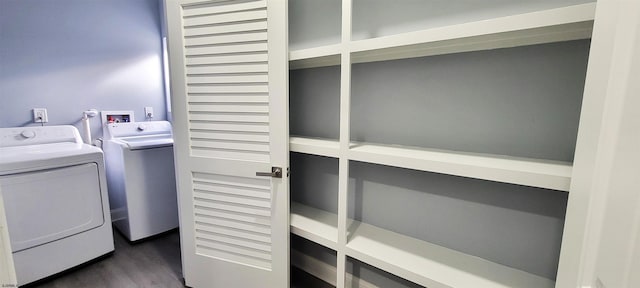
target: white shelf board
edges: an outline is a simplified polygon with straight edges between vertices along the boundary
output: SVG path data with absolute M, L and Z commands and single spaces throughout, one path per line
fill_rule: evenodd
M 308 206 L 298 203 L 292 201 L 290 209 L 290 232 L 324 246 L 337 251 L 337 215 L 333 213 L 328 212 Z
M 289 54 L 289 67 L 291 70 L 307 68 L 340 65 L 340 56 L 342 49 L 342 44 L 332 44 L 334 45 L 329 45 L 305 49 L 290 51 Z
M 339 153 L 339 143 L 337 140 L 321 139 L 317 138 L 295 137 L 290 137 L 290 151 L 308 154 L 324 156 L 337 158 Z
M 405 168 L 439 173 L 480 179 L 565 191 L 569 191 L 572 169 L 572 163 L 536 159 L 511 157 L 487 154 L 480 154 L 430 149 L 402 146 L 389 146 L 365 143 L 352 143 L 348 155 L 348 159 L 365 162 Z
M 448 287 L 472 287 L 495 288 L 519 287 L 526 288 L 539 288 L 554 287 L 554 281 L 535 275 L 450 249 L 396 233 L 354 220 L 349 228 L 350 234 L 348 243 L 346 247 L 346 254 L 361 261 L 414 282 L 431 288 Z
M 590 3 L 490 19 L 399 34 L 350 42 L 348 49 L 353 53 L 351 62 L 356 63 L 397 59 L 492 49 L 583 39 L 587 39 L 591 37 L 596 4 Z

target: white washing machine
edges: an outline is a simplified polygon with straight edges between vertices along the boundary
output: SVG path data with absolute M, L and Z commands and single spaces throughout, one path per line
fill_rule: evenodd
M 178 215 L 176 185 L 175 179 L 172 130 L 171 125 L 168 121 L 148 121 L 146 122 L 114 123 L 106 124 L 107 134 L 110 139 L 105 139 L 103 146 L 105 154 L 110 203 L 112 208 L 112 217 L 114 226 L 132 242 L 167 231 L 178 227 Z
M 47 277 L 114 251 L 114 244 L 109 209 L 103 153 L 99 148 L 84 144 L 77 129 L 72 126 L 49 126 L 41 127 L 0 128 L 0 189 L 4 200 L 7 223 L 14 262 L 19 286 Z

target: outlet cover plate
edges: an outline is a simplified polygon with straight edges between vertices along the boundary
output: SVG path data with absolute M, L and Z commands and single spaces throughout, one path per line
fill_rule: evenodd
M 45 108 L 33 108 L 33 121 L 36 123 L 47 123 L 48 121 L 47 109 Z

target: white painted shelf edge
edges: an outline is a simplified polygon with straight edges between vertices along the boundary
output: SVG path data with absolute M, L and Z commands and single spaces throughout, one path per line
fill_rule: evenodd
M 290 51 L 290 69 L 296 69 L 340 65 L 339 54 L 344 50 L 354 54 L 352 62 L 357 63 L 445 54 L 511 47 L 590 38 L 595 14 L 596 2 L 589 3 L 490 19 L 434 28 L 368 39 L 352 41 L 344 44 L 335 44 L 305 49 Z
M 354 221 L 350 223 L 349 234 L 349 239 L 345 250 L 347 255 L 406 279 L 431 288 L 442 287 L 471 287 L 504 288 L 510 287 L 537 288 L 554 287 L 554 281 L 480 258 L 383 229 L 362 222 Z
M 332 45 L 322 46 L 313 48 L 290 51 L 289 56 L 289 66 L 290 70 L 317 67 L 335 66 L 340 64 L 340 55 L 342 51 L 342 44 L 334 44 Z
M 341 52 L 342 47 L 341 44 L 333 44 L 329 45 L 311 48 L 290 51 L 289 56 L 289 60 L 292 61 L 307 59 L 322 57 L 329 56 L 334 56 L 332 55 L 338 56 Z
M 323 139 L 317 138 L 295 137 L 290 137 L 290 151 L 308 154 L 324 156 L 333 157 L 337 158 L 339 153 L 339 143 L 337 140 Z
M 333 213 L 328 212 L 295 202 L 292 202 L 290 209 L 290 229 L 291 233 L 302 237 L 334 250 L 337 250 L 337 239 L 338 235 L 337 228 L 337 215 Z
M 525 158 L 508 157 L 499 155 L 469 153 L 401 146 L 389 146 L 374 144 L 352 143 L 347 157 L 351 160 L 439 173 L 500 182 L 558 190 L 569 191 L 572 168 L 572 163 Z
M 352 160 L 431 172 L 529 186 L 564 191 L 569 191 L 572 171 L 572 163 L 555 161 L 527 158 L 511 157 L 489 154 L 471 153 L 403 146 L 395 146 L 352 142 L 347 157 Z M 339 151 L 339 142 L 335 140 L 307 138 L 301 137 L 290 137 L 290 151 L 332 157 L 338 157 Z

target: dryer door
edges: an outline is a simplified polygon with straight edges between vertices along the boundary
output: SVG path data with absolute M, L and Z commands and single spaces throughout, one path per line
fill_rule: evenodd
M 16 252 L 82 232 L 102 225 L 104 222 L 99 181 L 98 168 L 95 163 L 88 163 L 74 166 L 9 175 L 0 176 L 0 187 L 3 195 L 8 228 L 11 242 L 12 252 Z

